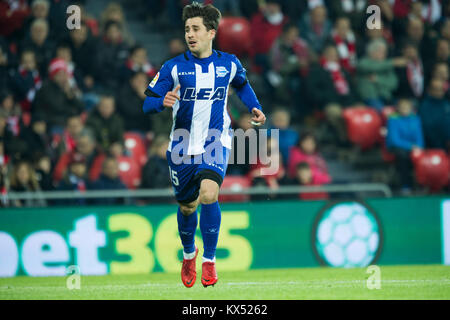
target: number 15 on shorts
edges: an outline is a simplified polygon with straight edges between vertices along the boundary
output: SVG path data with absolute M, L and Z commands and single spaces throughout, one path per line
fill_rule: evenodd
M 179 181 L 177 176 L 177 172 L 173 170 L 169 167 L 169 171 L 170 177 L 174 186 L 178 186 L 179 185 Z

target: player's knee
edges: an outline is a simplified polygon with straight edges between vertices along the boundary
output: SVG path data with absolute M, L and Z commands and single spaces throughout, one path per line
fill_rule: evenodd
M 216 190 L 206 189 L 202 189 L 204 190 L 200 190 L 200 202 L 203 204 L 211 204 L 218 201 L 218 193 Z
M 192 214 L 196 211 L 197 208 L 197 204 L 180 204 L 180 210 L 183 215 L 188 216 Z

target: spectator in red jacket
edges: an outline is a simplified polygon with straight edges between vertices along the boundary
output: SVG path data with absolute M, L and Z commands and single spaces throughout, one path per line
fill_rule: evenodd
M 328 172 L 325 160 L 322 157 L 317 150 L 317 142 L 315 136 L 310 132 L 303 133 L 297 146 L 291 148 L 290 151 L 288 163 L 288 173 L 289 177 L 294 178 L 296 175 L 296 169 L 298 164 L 302 162 L 306 162 L 309 164 L 314 175 L 322 177 L 325 184 L 331 182 L 331 178 Z
M 11 1 L 0 1 L 0 35 L 7 37 L 13 36 L 13 33 L 21 29 L 23 25 L 25 18 L 31 13 L 26 0 L 13 0 Z
M 251 20 L 251 30 L 253 42 L 252 45 L 253 55 L 255 64 L 261 68 L 263 72 L 267 71 L 269 67 L 268 54 L 274 43 L 281 33 L 283 26 L 287 21 L 287 17 L 284 16 L 279 1 L 273 0 L 265 1 L 265 4 L 260 6 L 259 12 L 254 15 Z

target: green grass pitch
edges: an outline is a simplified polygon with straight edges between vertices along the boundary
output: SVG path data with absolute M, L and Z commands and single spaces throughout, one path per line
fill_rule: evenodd
M 450 299 L 450 266 L 434 265 L 423 265 L 421 266 L 381 266 L 381 289 L 368 289 L 366 285 L 369 275 L 364 268 L 347 269 L 329 268 L 313 268 L 254 270 L 242 272 L 219 272 L 219 282 L 213 287 L 204 288 L 200 281 L 200 274 L 197 275 L 197 281 L 193 288 L 186 288 L 182 285 L 179 274 L 167 273 L 156 273 L 145 275 L 133 275 L 81 276 L 81 290 L 67 290 L 66 285 L 67 277 L 17 277 L 0 279 L 0 299 L 169 299 L 222 299 L 226 300 L 253 299 L 396 299 Z

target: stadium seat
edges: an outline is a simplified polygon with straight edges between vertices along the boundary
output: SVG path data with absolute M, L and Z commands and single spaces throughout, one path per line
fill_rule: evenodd
M 251 41 L 250 24 L 247 19 L 240 17 L 223 17 L 220 22 L 218 31 L 217 36 L 217 40 L 218 46 L 222 51 L 229 52 L 236 55 L 240 57 L 248 53 L 250 48 Z
M 230 175 L 224 178 L 221 188 L 223 190 L 229 190 L 240 191 L 249 188 L 251 185 L 251 181 L 246 176 Z M 219 195 L 219 202 L 244 202 L 249 200 L 249 195 L 243 194 L 237 194 L 235 195 Z
M 380 133 L 382 122 L 380 115 L 373 109 L 366 107 L 358 107 L 354 108 L 350 108 L 343 111 L 343 115 L 347 128 L 348 137 L 351 142 L 361 147 L 361 149 L 366 150 L 370 148 L 381 140 L 381 135 Z
M 124 140 L 125 148 L 130 154 L 141 166 L 145 164 L 147 160 L 147 147 L 144 139 L 140 134 L 132 132 L 126 132 L 124 135 Z
M 141 165 L 135 161 L 132 157 L 122 156 L 118 158 L 119 166 L 119 175 L 123 183 L 130 189 L 136 189 L 140 185 L 142 176 L 141 169 Z
M 414 163 L 416 179 L 418 183 L 424 186 L 429 187 L 432 192 L 437 192 L 449 183 L 449 160 L 447 154 L 442 150 L 431 149 L 411 155 L 413 163 Z

